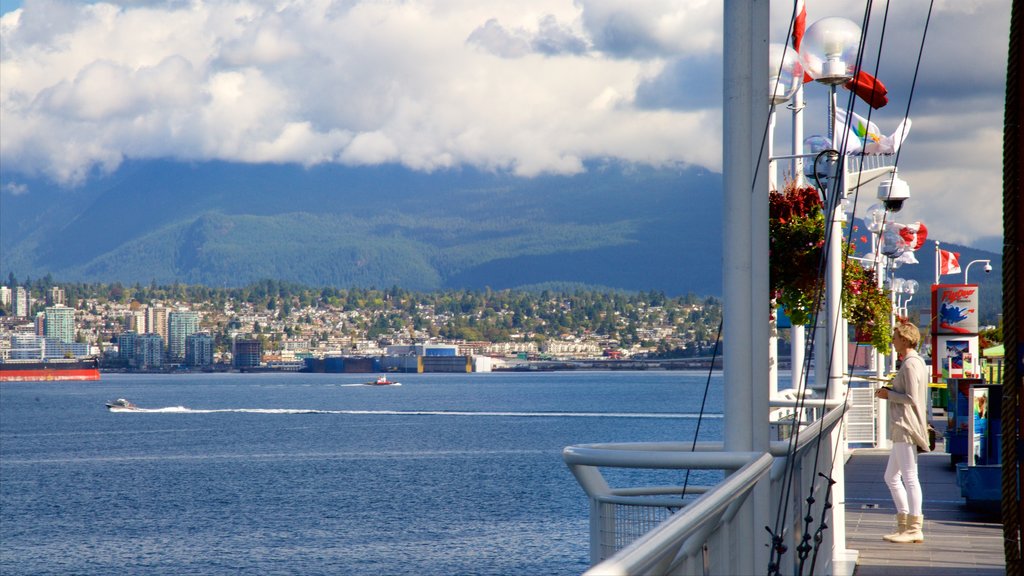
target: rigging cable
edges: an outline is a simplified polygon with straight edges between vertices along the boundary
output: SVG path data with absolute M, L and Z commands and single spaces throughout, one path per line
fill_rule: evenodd
M 905 121 L 909 116 L 909 112 L 915 90 L 929 25 L 934 4 L 934 0 L 931 0 L 920 42 L 918 54 L 913 78 L 908 96 L 908 101 L 906 111 L 904 115 Z M 825 519 L 827 514 L 827 508 L 823 508 L 821 515 L 821 519 L 817 532 L 816 530 L 814 553 L 811 565 L 811 573 L 813 573 L 819 551 L 821 540 L 820 534 L 822 530 L 826 529 Z M 884 42 L 885 30 L 885 24 L 887 21 L 889 2 L 887 2 L 885 12 L 879 50 L 878 60 L 876 60 L 876 73 L 880 63 L 881 53 L 881 42 Z M 833 459 L 838 454 L 842 444 L 842 435 L 837 433 L 835 444 L 833 447 Z M 862 37 L 861 41 L 863 45 L 868 23 L 868 14 L 870 11 L 870 1 L 865 16 L 865 25 L 863 29 Z M 849 397 L 852 381 L 852 371 L 848 376 L 846 387 L 846 396 Z M 846 242 L 848 247 L 852 242 L 852 225 L 848 230 Z M 899 149 L 895 150 L 894 168 L 894 173 L 898 165 L 899 155 Z M 829 476 L 828 483 L 827 494 L 830 500 L 831 490 L 831 486 L 835 483 Z M 847 401 L 842 408 L 845 413 L 849 408 L 849 404 Z M 874 256 L 877 258 L 877 250 L 880 250 L 881 243 L 879 242 Z M 906 126 L 904 121 L 904 133 L 900 134 L 901 141 L 905 134 Z M 857 191 L 855 198 L 859 195 L 860 182 L 858 182 Z M 851 219 L 855 218 L 856 212 L 855 207 Z M 841 431 L 845 417 L 840 423 L 840 429 Z M 830 502 L 826 501 L 826 507 L 830 507 Z M 843 285 L 841 290 L 845 290 L 845 285 Z M 819 435 L 819 442 L 822 440 Z M 849 117 L 847 124 L 849 126 Z M 853 206 L 856 207 L 856 201 Z
M 781 545 L 781 539 L 778 535 L 778 527 L 781 516 L 783 525 L 786 506 L 782 505 L 788 497 L 788 489 L 791 484 L 792 472 L 792 465 L 787 466 L 786 483 L 786 494 L 780 494 L 780 502 L 779 511 L 780 517 L 777 517 L 776 531 L 774 532 L 768 527 L 765 528 L 773 535 L 772 560 L 769 565 L 769 573 L 778 573 L 778 568 L 780 563 L 776 558 L 776 553 L 779 556 L 785 552 L 784 546 L 778 549 Z M 822 540 L 821 534 L 827 527 L 825 520 L 828 510 L 831 506 L 831 486 L 835 483 L 829 476 L 821 475 L 828 481 L 828 486 L 826 491 L 827 499 L 821 513 L 821 519 L 818 527 L 815 533 L 814 539 L 815 543 L 814 548 L 814 556 L 812 559 L 811 569 L 813 573 L 818 551 Z M 930 5 L 928 16 L 925 27 L 925 33 L 922 37 L 919 53 L 910 95 L 912 100 L 914 86 L 916 86 L 917 75 L 920 67 L 921 56 L 923 52 L 924 44 L 925 39 L 932 9 Z M 869 1 L 865 14 L 864 24 L 862 31 L 861 45 L 863 46 L 870 14 L 871 4 Z M 802 551 L 801 556 L 800 570 L 803 571 L 803 560 L 807 551 L 807 540 L 811 537 L 805 532 L 801 547 Z M 798 414 L 802 407 L 804 396 L 802 393 L 806 388 L 807 376 L 807 370 L 804 373 L 804 379 L 801 385 L 801 391 Z M 831 208 L 830 213 L 834 215 L 837 204 L 840 200 L 839 195 L 835 194 L 829 203 Z M 795 438 L 791 437 L 789 461 L 793 459 L 794 447 L 797 443 Z M 848 248 L 852 243 L 852 227 L 850 227 L 846 241 Z M 820 301 L 821 291 L 819 290 L 815 297 L 816 309 L 820 309 Z M 887 2 L 886 7 L 886 17 L 883 23 L 882 39 L 884 40 L 885 23 L 887 20 L 889 6 Z M 841 434 L 837 436 L 837 443 L 833 450 L 833 455 L 838 454 L 839 445 Z M 846 134 L 844 133 L 841 153 L 845 154 L 845 148 L 847 144 Z M 905 138 L 906 125 L 904 122 L 903 127 L 903 132 L 898 136 L 901 143 Z M 860 62 L 863 53 L 862 49 L 859 53 L 857 69 L 861 69 Z M 808 496 L 809 512 L 813 503 L 813 496 Z M 851 378 L 847 382 L 847 394 L 849 394 L 850 386 L 852 382 L 852 373 Z M 876 61 L 875 65 L 876 77 L 880 61 L 880 57 Z M 898 162 L 898 150 L 895 150 L 896 158 L 894 161 L 894 169 Z M 808 368 L 810 363 L 810 356 L 808 353 L 805 357 Z M 909 116 L 910 100 L 908 100 L 907 111 L 905 118 Z M 877 258 L 877 252 L 880 248 L 880 243 L 875 248 L 875 258 Z M 809 525 L 810 515 L 805 518 L 805 525 Z M 860 180 L 854 189 L 858 190 L 857 195 L 859 195 Z M 848 408 L 848 404 L 844 404 L 843 409 L 844 413 Z M 848 103 L 847 109 L 851 111 L 852 105 Z M 809 340 L 805 348 L 809 348 L 811 340 Z M 850 124 L 849 117 L 847 123 L 847 131 Z M 853 94 L 850 94 L 850 100 L 853 101 Z M 834 346 L 835 340 L 835 333 L 832 340 Z M 819 444 L 822 441 L 820 435 L 818 439 Z M 871 112 L 869 110 L 868 117 L 870 123 L 870 116 Z M 832 233 L 830 225 L 828 235 Z M 840 431 L 843 423 L 841 421 L 840 426 Z M 878 53 L 881 54 L 881 46 Z M 795 6 L 794 8 L 794 19 L 795 17 Z M 838 329 L 838 325 L 833 329 Z M 856 212 L 854 209 L 854 217 Z M 880 279 L 876 278 L 876 282 Z M 831 353 L 830 355 L 830 363 L 831 361 Z M 798 429 L 796 431 L 798 435 Z
M 698 417 L 691 447 L 691 453 L 696 451 L 696 446 L 707 400 L 711 379 L 718 353 L 723 323 L 723 318 L 720 318 L 712 357 L 704 389 L 702 401 Z M 679 499 L 685 499 L 691 469 L 687 468 L 681 493 Z

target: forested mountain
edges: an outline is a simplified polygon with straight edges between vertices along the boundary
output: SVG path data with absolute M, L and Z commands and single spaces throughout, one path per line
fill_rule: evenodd
M 4 196 L 0 234 L 0 274 L 14 273 L 20 277 L 46 274 L 72 281 L 151 282 L 238 286 L 267 277 L 317 286 L 400 286 L 417 290 L 493 287 L 497 289 L 549 282 L 567 282 L 634 290 L 658 289 L 671 293 L 720 293 L 720 177 L 702 172 L 592 167 L 582 176 L 524 179 L 470 170 L 425 174 L 394 167 L 348 168 L 335 165 L 317 167 L 143 162 L 129 164 L 110 177 L 95 179 L 82 188 L 68 192 L 41 182 L 28 182 L 27 193 Z
M 0 172 L 3 188 L 0 210 L 0 277 L 37 278 L 48 274 L 64 282 L 176 283 L 233 288 L 268 278 L 317 287 L 399 287 L 421 291 L 569 285 L 632 291 L 658 290 L 670 295 L 694 294 L 716 296 L 721 294 L 722 221 L 721 176 L 700 170 L 635 168 L 614 164 L 588 166 L 585 174 L 527 179 L 466 168 L 427 174 L 393 166 L 370 167 L 265 165 L 149 161 L 127 163 L 111 176 L 94 176 L 83 186 L 68 190 L 40 180 L 16 179 L 19 194 L 10 193 L 11 173 Z M 986 275 L 979 265 L 971 269 L 971 281 L 982 283 L 982 316 L 993 322 L 999 307 L 1001 268 L 999 254 L 950 245 L 943 247 L 961 252 L 961 262 L 990 258 L 995 272 Z M 898 275 L 919 280 L 924 291 L 911 304 L 926 306 L 933 274 L 934 245 L 930 242 L 917 254 L 922 263 L 901 269 Z M 944 282 L 962 281 L 949 275 Z

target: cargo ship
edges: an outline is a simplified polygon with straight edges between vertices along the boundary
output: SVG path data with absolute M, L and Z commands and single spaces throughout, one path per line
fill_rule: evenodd
M 12 360 L 0 361 L 0 382 L 27 381 L 93 381 L 100 380 L 100 373 L 97 358 L 87 358 L 38 360 Z

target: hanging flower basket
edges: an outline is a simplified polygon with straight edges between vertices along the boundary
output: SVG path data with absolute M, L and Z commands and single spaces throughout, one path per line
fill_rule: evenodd
M 782 192 L 771 191 L 769 199 L 769 256 L 770 260 L 769 277 L 771 297 L 776 306 L 783 307 L 795 325 L 809 324 L 816 309 L 815 300 L 824 282 L 818 275 L 824 243 L 824 220 L 821 201 L 814 187 L 796 188 L 791 184 Z
M 769 198 L 770 288 L 772 304 L 784 308 L 794 325 L 806 325 L 812 322 L 824 285 L 824 277 L 818 273 L 823 263 L 825 224 L 821 200 L 816 189 L 812 187 L 797 188 L 790 182 L 782 192 L 772 191 Z M 865 268 L 858 262 L 849 258 L 854 248 L 852 244 L 844 244 L 844 254 L 842 300 L 844 317 L 854 326 L 858 341 L 870 342 L 880 352 L 888 352 L 891 341 L 891 329 L 890 325 L 891 303 L 889 292 L 877 285 L 874 270 Z

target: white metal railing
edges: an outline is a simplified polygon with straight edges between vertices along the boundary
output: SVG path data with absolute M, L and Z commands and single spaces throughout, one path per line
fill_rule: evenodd
M 842 402 L 828 401 L 825 416 L 808 425 L 801 425 L 792 460 L 787 457 L 791 448 L 791 440 L 771 441 L 769 452 L 726 452 L 721 442 L 701 442 L 691 451 L 692 443 L 677 442 L 598 444 L 566 447 L 563 452 L 564 460 L 588 495 L 591 505 L 590 521 L 591 567 L 587 575 L 642 574 L 741 574 L 743 562 L 760 555 L 771 542 L 770 535 L 759 526 L 754 533 L 764 537 L 746 542 L 740 531 L 750 529 L 733 520 L 743 508 L 754 505 L 749 497 L 758 486 L 766 486 L 769 491 L 771 521 L 775 523 L 780 505 L 789 507 L 779 533 L 788 552 L 781 557 L 781 574 L 798 573 L 800 562 L 797 552 L 805 531 L 803 518 L 809 514 L 814 519 L 809 530 L 814 531 L 823 517 L 828 479 L 832 465 L 842 466 L 843 453 L 834 457 L 836 426 L 843 414 Z M 721 470 L 727 477 L 715 486 L 686 487 L 686 494 L 701 494 L 694 500 L 683 500 L 683 486 L 657 486 L 618 488 L 610 487 L 601 468 Z M 825 530 L 814 565 L 814 574 L 831 573 L 835 549 L 845 549 L 845 542 L 834 542 L 832 530 Z M 831 526 L 833 510 L 825 510 L 824 521 Z M 814 498 L 810 510 L 807 506 L 808 495 Z M 821 399 L 807 401 L 821 407 Z M 809 573 L 810 560 L 801 571 Z M 833 499 L 832 506 L 843 505 Z

